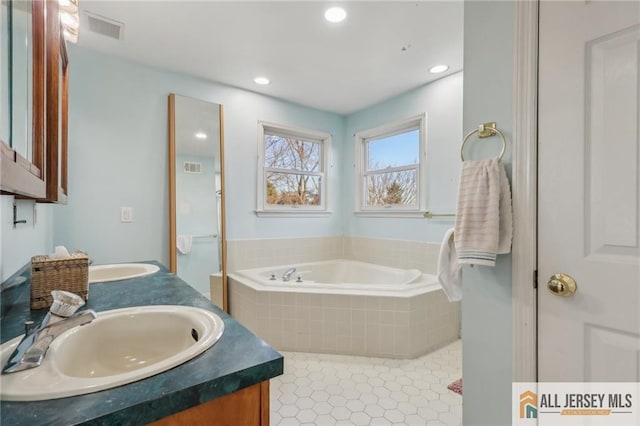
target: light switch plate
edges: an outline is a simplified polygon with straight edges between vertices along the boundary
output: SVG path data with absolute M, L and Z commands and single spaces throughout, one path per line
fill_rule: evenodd
M 121 215 L 120 219 L 122 223 L 129 223 L 133 222 L 133 208 L 131 207 L 121 207 L 121 212 L 120 210 Z

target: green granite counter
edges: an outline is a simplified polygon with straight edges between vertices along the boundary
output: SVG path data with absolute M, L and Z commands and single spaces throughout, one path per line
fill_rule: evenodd
M 53 400 L 30 402 L 0 402 L 0 423 L 8 425 L 74 425 L 78 424 L 105 425 L 134 425 L 143 424 L 168 416 L 277 376 L 283 373 L 283 359 L 280 354 L 196 291 L 157 262 L 147 262 L 159 265 L 162 270 L 150 276 L 121 281 L 91 284 L 86 307 L 99 311 L 135 306 L 172 304 L 199 307 L 215 312 L 224 320 L 225 328 L 223 335 L 215 345 L 199 356 L 173 369 L 127 385 L 90 394 Z M 3 316 L 0 322 L 0 338 L 3 343 L 23 333 L 23 323 L 28 320 L 39 321 L 47 310 L 29 311 L 29 287 L 28 282 L 3 290 Z M 11 300 L 11 306 L 6 306 L 6 300 Z

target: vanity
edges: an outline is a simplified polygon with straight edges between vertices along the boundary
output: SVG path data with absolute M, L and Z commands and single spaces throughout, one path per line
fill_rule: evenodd
M 98 312 L 127 307 L 157 305 L 174 305 L 191 306 L 212 311 L 224 321 L 224 332 L 219 341 L 200 355 L 172 369 L 148 378 L 122 386 L 79 396 L 31 402 L 0 402 L 0 415 L 3 423 L 14 425 L 139 424 L 170 425 L 269 425 L 269 380 L 283 373 L 283 357 L 277 352 L 179 278 L 157 262 L 144 262 L 159 266 L 160 270 L 152 275 L 126 280 L 91 284 L 86 308 Z M 2 294 L 3 312 L 0 331 L 2 344 L 23 333 L 24 322 L 30 320 L 38 321 L 47 313 L 46 309 L 31 311 L 29 307 L 29 270 L 21 273 L 27 280 L 21 284 L 5 289 Z

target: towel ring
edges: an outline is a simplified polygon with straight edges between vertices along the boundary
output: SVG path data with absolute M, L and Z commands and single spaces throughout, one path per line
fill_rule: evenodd
M 506 139 L 503 133 L 496 127 L 495 123 L 486 123 L 481 125 L 476 129 L 468 133 L 465 137 L 462 144 L 460 151 L 461 160 L 465 162 L 463 151 L 466 143 L 470 137 L 477 132 L 480 138 L 485 138 L 496 135 L 496 133 L 501 137 L 502 141 L 502 148 L 498 158 L 501 161 L 506 151 Z

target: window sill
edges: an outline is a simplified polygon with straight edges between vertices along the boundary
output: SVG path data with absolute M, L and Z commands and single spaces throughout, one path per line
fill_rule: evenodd
M 354 214 L 355 216 L 366 217 L 378 217 L 401 218 L 424 218 L 424 212 L 420 211 L 355 211 Z
M 319 210 L 302 210 L 288 211 L 266 210 L 256 210 L 255 212 L 258 217 L 286 217 L 290 218 L 301 217 L 323 217 L 331 215 L 332 213 L 331 211 Z

